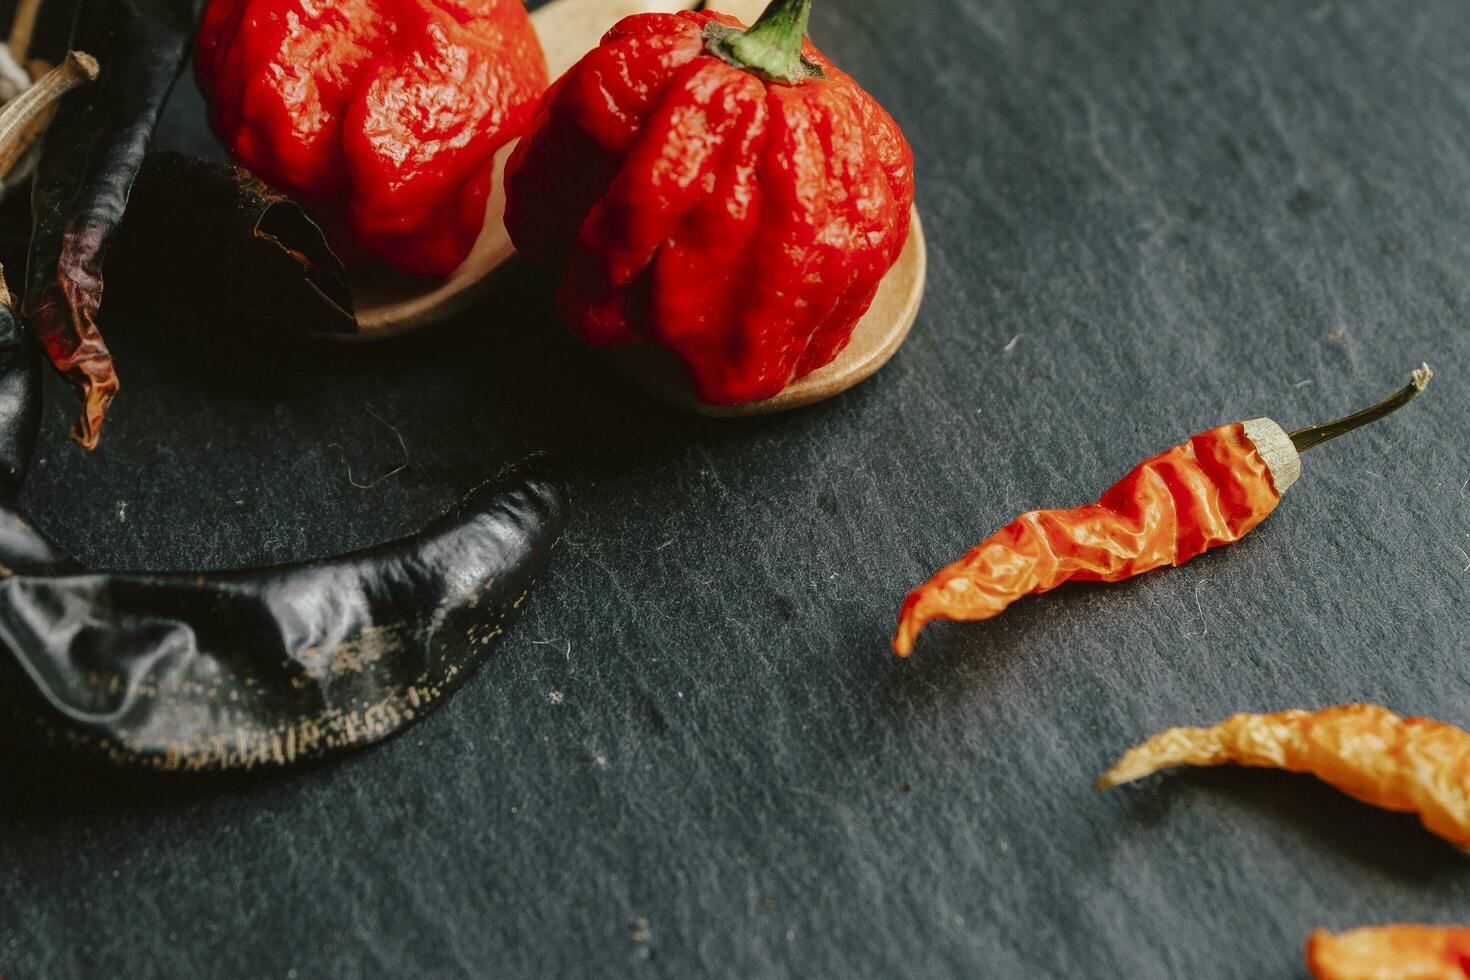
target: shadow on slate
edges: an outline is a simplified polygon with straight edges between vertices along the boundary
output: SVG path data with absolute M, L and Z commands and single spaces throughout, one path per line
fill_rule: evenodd
M 1466 918 L 1470 874 L 1411 818 L 1376 812 L 1306 778 L 1231 771 L 1173 775 L 1099 797 L 1089 783 L 1131 743 L 1170 724 L 1212 722 L 1233 712 L 1367 700 L 1464 724 L 1470 683 L 1465 449 L 1470 169 L 1456 135 L 1470 99 L 1468 22 L 1456 0 L 1316 4 L 1033 0 L 939 0 L 910 17 L 882 0 L 817 0 L 812 36 L 896 114 L 914 145 L 933 258 L 929 293 L 911 341 L 873 381 L 811 411 L 733 424 L 685 418 L 643 398 L 553 324 L 547 285 L 520 269 L 457 323 L 371 350 L 211 337 L 158 296 L 147 312 L 105 321 L 124 385 L 100 452 L 86 458 L 62 441 L 71 406 L 50 380 L 41 448 L 22 503 L 50 535 L 91 565 L 163 568 L 309 559 L 401 536 L 528 449 L 547 448 L 566 460 L 579 518 L 511 644 L 414 739 L 266 784 L 159 789 L 97 777 L 113 793 L 13 754 L 0 763 L 0 972 L 21 976 L 234 975 L 555 976 L 1067 976 L 1151 978 L 1301 975 L 1301 945 L 1311 928 Z M 937 627 L 910 664 L 895 663 L 884 647 L 902 593 L 1027 507 L 1076 504 L 1190 431 L 1259 413 L 1302 424 L 1341 414 L 1422 357 L 1442 372 L 1425 411 L 1333 452 L 1250 540 L 1119 589 L 1072 589 L 1017 607 L 989 625 Z M 185 80 L 164 123 L 163 146 L 210 152 L 194 86 Z
M 0 720 L 8 729 L 5 752 L 24 747 L 91 758 L 118 767 L 180 773 L 284 768 L 377 743 L 416 723 L 467 681 L 511 625 L 548 564 L 567 522 L 565 477 L 545 454 L 534 455 L 480 486 L 419 534 L 330 559 L 220 572 L 89 572 L 57 549 L 14 509 L 33 454 L 40 411 L 39 351 L 8 304 L 0 308 L 0 635 Z M 174 334 L 171 348 L 206 370 L 225 336 L 195 333 L 204 344 L 183 344 Z M 159 340 L 171 340 L 166 324 L 154 320 Z M 196 327 L 205 311 L 185 311 Z M 127 293 L 112 308 L 127 313 Z
M 670 411 L 608 374 L 602 355 L 584 348 L 556 326 L 547 303 L 553 285 L 517 266 L 487 302 L 508 319 L 537 319 L 546 326 L 542 330 L 492 333 L 473 323 L 458 323 L 389 344 L 362 346 L 318 342 L 297 337 L 280 324 L 258 324 L 259 333 L 241 334 L 238 321 L 216 317 L 212 310 L 186 302 L 142 278 L 130 272 L 109 282 L 107 338 L 120 364 L 124 362 L 141 399 L 156 391 L 172 402 L 222 405 L 247 414 L 263 415 L 301 395 L 324 375 L 350 385 L 354 372 L 380 373 L 419 359 L 436 359 L 446 345 L 462 350 L 467 363 L 484 365 L 476 411 L 499 422 L 527 447 L 550 444 L 576 449 L 586 475 L 596 478 L 599 459 L 611 473 L 645 455 L 656 457 L 678 446 L 681 432 L 737 436 L 741 424 L 714 423 Z M 157 801 L 225 790 L 220 771 L 240 769 L 239 759 L 223 765 L 197 755 L 172 759 L 156 753 L 140 761 L 152 769 L 199 769 L 211 777 L 190 785 L 145 773 L 97 773 L 91 765 L 76 765 L 23 740 L 0 741 L 0 779 L 14 795 L 12 812 L 40 814 L 122 800 Z M 513 505 L 520 533 L 529 535 L 531 553 L 505 568 L 494 593 L 521 605 L 513 590 L 531 586 L 564 524 L 566 507 L 555 477 L 531 471 L 510 473 L 511 482 L 529 480 L 528 509 Z M 457 607 L 444 632 L 456 638 L 471 624 L 470 653 L 482 654 L 476 645 L 493 626 L 513 622 L 512 607 L 475 613 Z M 130 753 L 67 736 L 61 747 L 129 765 Z M 486 469 L 472 447 L 442 464 L 455 479 Z M 330 752 L 373 742 L 401 728 L 397 720 L 380 735 L 331 743 Z M 642 709 L 656 729 L 667 731 L 655 703 L 646 700 Z M 48 400 L 70 407 L 70 392 L 52 383 Z M 255 747 L 259 765 L 280 765 L 268 746 Z M 450 677 L 473 670 L 481 655 L 451 666 Z M 308 766 L 321 760 L 316 752 L 300 758 Z M 356 651 L 356 639 L 338 644 Z M 653 444 L 646 437 L 651 430 L 661 435 Z M 342 707 L 365 700 L 353 695 Z M 402 693 L 390 696 L 401 709 Z
M 1417 815 L 1388 812 L 1362 804 L 1308 775 L 1231 767 L 1212 769 L 1182 769 L 1150 777 L 1150 784 L 1136 791 L 1120 810 L 1117 818 L 1134 835 L 1162 832 L 1165 824 L 1189 809 L 1192 800 L 1213 798 L 1225 804 L 1221 812 L 1246 811 L 1260 814 L 1292 837 L 1311 842 L 1308 847 L 1324 856 L 1362 866 L 1365 870 L 1386 875 L 1413 887 L 1457 879 L 1470 871 L 1470 856 L 1424 830 Z

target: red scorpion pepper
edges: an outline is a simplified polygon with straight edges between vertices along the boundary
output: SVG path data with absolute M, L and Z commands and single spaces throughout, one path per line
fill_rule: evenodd
M 892 648 L 902 657 L 910 654 L 919 631 L 932 619 L 977 621 L 993 618 L 1022 596 L 1049 591 L 1068 581 L 1120 581 L 1166 565 L 1179 565 L 1211 548 L 1238 540 L 1267 518 L 1300 474 L 1300 452 L 1396 411 L 1419 394 L 1433 376 L 1427 364 L 1414 372 L 1410 384 L 1383 402 L 1335 422 L 1286 433 L 1278 423 L 1265 418 L 1215 428 L 1143 462 L 1095 503 L 1069 510 L 1042 510 L 1024 514 L 909 594 L 903 606 Z
M 841 352 L 907 240 L 913 192 L 912 153 L 895 122 L 867 93 L 804 40 L 811 0 L 775 0 L 748 32 L 728 16 L 709 12 L 635 15 L 618 22 L 597 47 L 555 83 L 507 167 L 507 227 L 515 244 L 531 261 L 562 276 L 558 306 L 576 333 L 595 346 L 646 340 L 668 347 L 682 360 L 701 400 L 728 405 L 773 396 L 789 383 L 829 363 Z
M 211 0 L 197 40 L 196 72 L 216 129 L 233 158 L 275 186 L 302 195 L 348 195 L 350 226 L 357 241 L 373 254 L 405 272 L 447 276 L 468 256 L 483 226 L 497 151 L 523 132 L 548 81 L 545 60 L 522 0 Z

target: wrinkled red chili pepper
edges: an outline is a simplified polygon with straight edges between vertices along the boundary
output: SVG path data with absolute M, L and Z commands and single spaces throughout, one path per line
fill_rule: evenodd
M 624 19 L 547 93 L 533 128 L 507 165 L 507 227 L 517 247 L 534 262 L 563 276 L 558 306 L 582 339 L 597 346 L 649 340 L 675 351 L 705 402 L 734 404 L 774 396 L 791 381 L 828 364 L 840 353 L 906 241 L 914 192 L 911 150 L 895 122 L 872 98 L 803 39 L 811 0 L 775 0 L 748 33 L 732 19 L 716 13 L 643 14 Z
M 1314 980 L 1470 980 L 1470 928 L 1402 924 L 1355 929 L 1336 935 L 1320 929 L 1313 932 L 1307 946 L 1307 964 Z
M 1299 452 L 1398 410 L 1425 388 L 1433 374 L 1426 364 L 1414 373 L 1410 384 L 1385 401 L 1346 418 L 1288 434 L 1269 418 L 1223 426 L 1192 437 L 1190 441 L 1143 462 L 1094 504 L 1071 509 L 1031 511 L 990 537 L 907 596 L 892 647 L 899 656 L 908 656 L 921 629 L 932 619 L 976 621 L 992 618 L 1025 595 L 1049 591 L 1068 581 L 1116 582 L 1167 565 L 1179 565 L 1209 549 L 1238 540 L 1268 516 L 1300 472 Z
M 196 73 L 215 128 L 232 156 L 275 186 L 301 194 L 348 195 L 350 226 L 358 243 L 389 264 L 412 273 L 447 276 L 468 256 L 483 226 L 497 150 L 522 133 L 547 82 L 545 60 L 522 0 L 212 0 L 205 12 L 196 47 Z

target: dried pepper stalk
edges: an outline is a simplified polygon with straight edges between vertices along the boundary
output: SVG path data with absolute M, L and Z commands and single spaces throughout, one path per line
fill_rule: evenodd
M 84 405 L 72 434 L 86 449 L 96 448 L 105 414 L 119 387 L 113 362 L 95 321 L 103 299 L 103 265 L 164 102 L 182 68 L 196 20 L 195 0 L 80 0 L 72 45 L 94 53 L 104 66 L 98 82 L 61 100 L 43 139 L 33 190 L 34 225 L 23 311 L 29 327 L 57 369 L 81 394 Z
M 1025 595 L 1046 592 L 1070 581 L 1116 582 L 1168 565 L 1179 565 L 1211 548 L 1239 540 L 1273 512 L 1283 494 L 1300 476 L 1300 453 L 1398 410 L 1425 389 L 1433 375 L 1427 364 L 1414 372 L 1408 385 L 1383 402 L 1335 422 L 1286 433 L 1278 423 L 1264 418 L 1218 427 L 1143 462 L 1093 504 L 1067 510 L 1040 510 L 1024 514 L 909 594 L 903 605 L 892 649 L 907 657 L 925 623 L 935 619 L 977 621 L 992 618 Z
M 1312 933 L 1306 950 L 1307 965 L 1315 980 L 1470 980 L 1470 928 L 1415 925 L 1393 925 L 1357 929 L 1336 935 L 1320 929 Z
M 4 45 L 0 47 L 0 102 L 8 102 L 35 86 L 39 80 L 52 71 L 53 65 L 42 58 L 31 58 L 30 52 L 40 7 L 40 0 L 19 0 L 15 7 L 10 34 Z M 0 142 L 0 155 L 0 199 L 29 179 L 34 163 L 34 151 L 54 109 L 54 101 L 46 108 L 35 113 L 21 131 L 7 135 Z
M 1417 813 L 1428 830 L 1462 848 L 1470 848 L 1470 732 L 1426 718 L 1403 718 L 1375 704 L 1354 704 L 1315 711 L 1291 710 L 1270 714 L 1238 714 L 1210 728 L 1174 728 L 1153 737 L 1126 753 L 1096 784 L 1100 791 L 1130 782 L 1165 768 L 1183 765 L 1196 766 L 1239 765 L 1309 773 L 1358 800 L 1386 810 Z
M 74 51 L 69 53 L 61 65 L 51 70 L 5 105 L 4 121 L 0 126 L 0 182 L 4 181 L 35 146 L 51 117 L 61 96 L 82 84 L 96 79 L 100 68 L 92 56 L 83 52 Z
M 333 559 L 234 572 L 97 573 L 84 570 L 26 522 L 14 506 L 35 439 L 39 402 L 36 353 L 0 286 L 0 586 L 0 723 L 20 738 L 121 766 L 182 772 L 286 766 L 380 741 L 423 717 L 461 684 L 490 654 L 544 570 L 565 523 L 568 507 L 562 478 L 545 456 L 534 456 L 466 497 L 459 506 L 416 536 Z

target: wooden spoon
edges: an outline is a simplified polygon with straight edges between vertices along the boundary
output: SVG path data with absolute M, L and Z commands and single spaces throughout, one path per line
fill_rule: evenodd
M 377 341 L 408 333 L 442 321 L 473 304 L 488 289 L 493 273 L 516 252 L 504 226 L 504 166 L 514 146 L 511 142 L 497 155 L 483 231 L 465 262 L 444 280 L 412 276 L 370 259 L 352 265 L 348 272 L 357 320 L 357 332 L 346 334 L 322 334 L 322 338 L 352 342 Z M 551 79 L 557 78 L 597 45 L 606 31 L 622 17 L 643 12 L 670 12 L 693 7 L 696 0 L 553 0 L 530 14 L 545 53 Z
M 670 352 L 647 344 L 613 349 L 611 354 L 621 370 L 654 395 L 674 405 L 704 415 L 722 417 L 762 414 L 795 408 L 836 395 L 871 376 L 890 359 L 905 340 L 917 316 L 926 280 L 926 243 L 918 212 L 912 211 L 909 240 L 896 265 L 887 274 L 870 309 L 856 327 L 850 344 L 833 363 L 792 384 L 772 399 L 732 406 L 707 405 L 694 396 L 684 371 Z M 515 251 L 503 222 L 505 204 L 503 170 L 514 143 L 498 154 L 484 228 L 469 257 L 447 278 L 440 280 L 413 276 L 370 261 L 349 270 L 358 328 L 356 333 L 323 335 L 329 339 L 356 342 L 381 340 L 408 333 L 447 319 L 476 302 Z M 670 12 L 695 7 L 695 0 L 554 0 L 531 13 L 554 80 L 598 44 L 603 34 L 622 17 L 641 12 Z M 713 0 L 708 6 L 750 24 L 762 13 L 767 0 Z
M 850 343 L 832 363 L 792 383 L 771 399 L 734 405 L 713 405 L 698 400 L 683 366 L 671 351 L 648 343 L 610 348 L 609 355 L 624 374 L 663 402 L 708 417 L 736 417 L 772 413 L 797 408 L 832 397 L 872 376 L 894 355 L 910 333 L 920 307 L 926 279 L 927 249 L 917 209 L 911 211 L 909 239 L 897 262 L 882 281 L 873 303 L 854 329 Z

